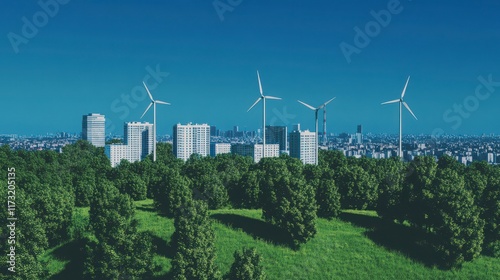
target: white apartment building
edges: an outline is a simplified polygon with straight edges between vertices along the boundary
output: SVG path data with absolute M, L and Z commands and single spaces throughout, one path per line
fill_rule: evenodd
M 305 164 L 317 164 L 317 160 L 316 133 L 308 130 L 302 131 L 296 130 L 291 132 L 289 138 L 290 144 L 289 142 L 290 156 L 299 159 Z
M 115 167 L 124 159 L 130 162 L 135 162 L 143 159 L 153 152 L 153 124 L 136 122 L 124 123 L 124 134 L 125 144 L 113 144 L 105 146 L 105 153 L 110 160 L 112 167 Z
M 194 124 L 190 123 L 185 125 L 179 124 L 174 125 L 173 130 L 173 134 L 174 138 L 173 143 L 173 151 L 176 157 L 184 160 L 185 161 L 193 154 L 198 154 L 201 156 L 210 156 L 210 126 L 207 124 Z
M 87 141 L 97 147 L 105 147 L 105 117 L 106 116 L 94 113 L 83 116 L 82 123 L 82 139 Z

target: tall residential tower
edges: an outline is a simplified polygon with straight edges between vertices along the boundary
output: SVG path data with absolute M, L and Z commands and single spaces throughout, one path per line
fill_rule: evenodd
M 82 125 L 82 139 L 87 141 L 97 147 L 105 147 L 105 117 L 106 116 L 94 113 L 83 116 Z
M 173 151 L 176 157 L 184 160 L 185 161 L 193 154 L 198 154 L 201 156 L 210 156 L 210 126 L 207 124 L 192 124 L 190 123 L 186 125 L 177 124 L 173 126 L 173 134 L 174 138 L 173 143 Z

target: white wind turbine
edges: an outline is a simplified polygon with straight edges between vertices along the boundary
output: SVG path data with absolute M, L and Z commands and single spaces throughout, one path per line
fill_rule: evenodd
M 318 162 L 318 111 L 322 109 L 329 103 L 335 99 L 337 97 L 334 97 L 316 108 L 306 103 L 299 100 L 296 100 L 300 103 L 312 110 L 315 111 L 315 163 L 317 166 Z
M 247 111 L 247 112 L 251 110 L 254 106 L 262 100 L 263 102 L 263 126 L 262 124 L 263 132 L 263 139 L 262 137 L 263 143 L 263 153 L 262 158 L 264 158 L 266 149 L 265 148 L 265 138 L 266 114 L 266 99 L 277 100 L 281 100 L 281 98 L 272 96 L 264 96 L 261 82 L 259 72 L 257 71 L 258 80 L 260 93 L 260 96 L 255 102 Z
M 382 103 L 381 105 L 396 103 L 399 103 L 399 143 L 398 154 L 400 158 L 403 158 L 402 147 L 402 106 L 404 105 L 406 108 L 416 120 L 418 120 L 417 118 L 408 105 L 404 100 L 405 93 L 410 77 L 410 75 L 407 79 L 406 83 L 402 92 L 400 99 L 398 99 Z
M 143 80 L 143 84 L 148 94 L 151 101 L 151 102 L 144 112 L 140 119 L 142 119 L 149 109 L 153 106 L 154 121 L 153 122 L 153 161 L 156 161 L 156 140 L 157 142 L 156 133 L 156 104 L 170 105 L 170 103 L 165 102 L 157 100 L 154 100 L 153 97 L 144 81 Z

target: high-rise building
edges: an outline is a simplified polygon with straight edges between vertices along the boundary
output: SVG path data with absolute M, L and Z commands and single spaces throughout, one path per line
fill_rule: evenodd
M 138 161 L 143 159 L 153 152 L 153 124 L 136 122 L 124 123 L 124 136 L 125 144 L 111 144 L 105 146 L 105 153 L 110 160 L 112 168 L 113 167 L 117 166 L 124 158 L 130 162 Z
M 361 144 L 363 143 L 362 126 L 363 125 L 358 125 L 357 127 L 356 140 L 357 144 Z
M 207 124 L 192 124 L 190 123 L 186 125 L 177 124 L 173 126 L 173 132 L 174 137 L 173 144 L 173 150 L 176 157 L 184 160 L 185 161 L 193 154 L 198 154 L 201 156 L 210 156 L 210 126 Z
M 266 145 L 269 144 L 279 144 L 279 148 L 280 152 L 284 152 L 288 150 L 287 144 L 288 140 L 288 136 L 287 127 L 285 126 L 266 126 Z
M 82 125 L 82 139 L 87 141 L 97 147 L 105 147 L 105 117 L 106 116 L 94 113 L 83 116 Z
M 130 148 L 131 156 L 138 159 L 142 159 L 153 152 L 154 139 L 153 124 L 147 123 L 133 122 L 124 124 L 124 136 L 126 143 Z
M 263 144 L 245 144 L 239 143 L 231 146 L 231 153 L 240 155 L 245 156 L 249 156 L 253 158 L 255 163 L 258 163 L 262 159 L 263 155 Z M 266 149 L 265 153 L 266 157 L 279 157 L 279 144 L 266 144 Z
M 213 158 L 214 157 L 219 154 L 222 154 L 231 153 L 231 144 L 229 143 L 211 143 L 210 146 L 210 154 Z
M 217 132 L 217 130 L 216 126 L 210 126 L 210 136 L 212 137 L 219 136 Z
M 306 130 L 304 131 L 296 130 L 291 132 L 289 137 L 290 141 L 290 156 L 296 158 L 300 159 L 304 164 L 317 164 L 316 141 L 316 133 Z

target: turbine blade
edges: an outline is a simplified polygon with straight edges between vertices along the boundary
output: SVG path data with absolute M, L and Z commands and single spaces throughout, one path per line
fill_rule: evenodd
M 263 92 L 261 81 L 259 72 L 257 69 L 257 74 L 258 78 L 259 88 L 261 97 L 264 97 Z
M 410 76 L 408 76 L 406 83 L 402 92 L 401 99 L 402 99 L 404 98 L 408 83 L 409 82 Z
M 255 101 L 255 102 L 247 111 L 247 112 L 251 110 L 258 102 L 259 104 L 259 101 L 263 98 L 261 97 L 259 98 Z
M 396 100 L 389 101 L 382 103 L 380 104 L 383 105 L 395 103 L 400 102 L 400 99 L 398 99 Z
M 272 96 L 264 96 L 264 98 L 268 99 L 277 100 L 281 100 L 281 98 Z
M 143 84 L 146 89 L 149 96 L 152 102 L 153 101 L 154 103 L 154 100 L 151 93 L 150 92 L 144 81 L 143 80 Z
M 156 100 L 155 103 L 167 105 L 171 105 L 172 104 L 162 101 L 160 101 Z
M 307 107 L 312 110 L 316 110 L 317 109 L 312 106 L 306 103 L 299 100 L 297 100 L 297 101 Z
M 417 118 L 410 108 L 405 101 L 404 103 L 403 101 L 403 104 L 406 108 L 416 120 L 418 120 Z
M 148 111 L 150 109 L 154 102 L 151 102 L 142 115 L 141 118 L 141 120 Z
M 325 106 L 335 99 L 336 97 L 333 98 L 324 103 L 323 106 Z

